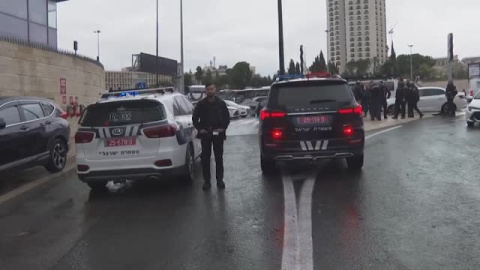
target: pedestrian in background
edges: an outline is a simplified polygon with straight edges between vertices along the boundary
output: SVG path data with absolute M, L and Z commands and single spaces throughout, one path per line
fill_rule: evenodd
M 358 80 L 353 88 L 353 92 L 355 99 L 357 102 L 357 103 L 361 104 L 364 93 L 361 83 Z
M 370 91 L 370 113 L 371 119 L 373 122 L 377 118 L 380 122 L 381 120 L 381 111 L 383 96 L 382 98 L 383 94 L 381 87 L 377 84 L 373 84 Z
M 382 93 L 382 106 L 384 115 L 384 119 L 388 119 L 388 107 L 387 100 L 391 98 L 391 92 L 385 85 L 383 81 L 380 81 L 380 86 Z
M 226 139 L 226 131 L 230 123 L 230 115 L 226 103 L 221 99 L 216 96 L 216 86 L 210 83 L 205 84 L 207 97 L 201 100 L 195 108 L 193 116 L 193 123 L 198 132 L 197 138 L 201 139 L 202 151 L 201 158 L 204 181 L 203 190 L 207 190 L 211 188 L 211 180 L 210 163 L 212 148 L 213 147 L 215 157 L 217 186 L 220 189 L 225 189 L 225 184 L 223 180 L 224 175 L 223 156 L 223 150 L 224 142 Z
M 405 82 L 401 79 L 400 79 L 396 93 L 395 102 L 395 115 L 392 119 L 398 119 L 398 116 L 401 112 L 402 118 L 403 119 L 405 119 L 406 111 L 406 89 Z
M 369 86 L 367 83 L 366 85 L 362 83 L 361 86 L 363 90 L 363 94 L 364 92 L 362 99 L 361 104 L 363 108 L 364 112 L 364 117 L 368 117 L 369 107 L 370 91 Z
M 453 80 L 449 80 L 446 89 L 447 107 L 448 111 L 444 111 L 445 109 L 443 105 L 441 113 L 448 113 L 454 116 L 455 116 L 455 109 L 454 99 L 458 92 L 455 85 L 454 86 Z
M 418 106 L 419 98 L 420 100 L 419 91 L 415 84 L 409 81 L 407 81 L 407 92 L 408 112 L 408 117 L 410 118 L 414 118 L 414 110 L 419 114 L 420 118 L 423 118 L 423 113 L 419 110 Z

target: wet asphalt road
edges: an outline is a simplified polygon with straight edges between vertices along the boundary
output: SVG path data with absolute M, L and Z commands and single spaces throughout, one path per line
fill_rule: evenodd
M 129 184 L 107 194 L 91 193 L 87 186 L 77 181 L 74 171 L 0 205 L 0 269 L 282 269 L 282 256 L 287 256 L 285 236 L 291 229 L 283 222 L 290 208 L 284 204 L 284 186 L 286 175 L 292 181 L 300 219 L 305 217 L 305 208 L 310 216 L 311 234 L 300 232 L 299 250 L 312 250 L 313 269 L 480 269 L 480 180 L 478 176 L 478 143 L 480 128 L 467 129 L 462 118 L 452 119 L 434 118 L 412 123 L 369 139 L 366 146 L 366 163 L 362 173 L 356 174 L 348 172 L 344 161 L 327 161 L 305 166 L 287 166 L 271 177 L 263 176 L 259 167 L 257 136 L 251 135 L 255 130 L 255 122 L 247 119 L 233 124 L 225 148 L 225 165 L 227 190 L 202 192 L 200 174 L 197 170 L 197 179 L 191 186 L 172 179 L 156 183 Z M 310 205 L 304 204 L 305 174 L 311 174 L 315 180 Z M 302 240 L 311 239 L 311 248 Z M 301 229 L 306 220 L 300 220 Z M 306 269 L 302 263 L 298 269 Z

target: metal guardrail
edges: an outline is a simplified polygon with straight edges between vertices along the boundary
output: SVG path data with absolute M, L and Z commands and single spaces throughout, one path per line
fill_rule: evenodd
M 91 58 L 82 55 L 76 54 L 73 52 L 52 47 L 49 46 L 44 44 L 39 43 L 31 42 L 15 37 L 2 35 L 0 33 L 0 41 L 6 42 L 14 44 L 32 48 L 38 49 L 55 53 L 72 57 L 81 59 L 82 60 L 95 64 L 103 69 L 105 69 L 103 65 L 99 62 Z

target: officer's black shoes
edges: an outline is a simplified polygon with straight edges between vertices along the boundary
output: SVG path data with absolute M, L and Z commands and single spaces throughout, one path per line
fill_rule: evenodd
M 392 119 L 397 120 L 399 118 L 397 117 L 392 117 Z
M 226 186 L 223 180 L 218 180 L 217 183 L 217 188 L 220 189 L 225 189 L 226 187 Z
M 203 186 L 203 190 L 205 191 L 210 189 L 211 188 L 211 184 L 210 181 L 205 181 Z
M 420 114 L 420 118 L 421 120 L 424 116 L 424 114 Z
M 389 118 L 386 116 L 384 116 L 384 120 L 387 120 Z

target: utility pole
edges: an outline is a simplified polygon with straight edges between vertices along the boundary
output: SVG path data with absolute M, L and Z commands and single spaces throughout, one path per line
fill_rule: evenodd
M 97 60 L 99 63 L 100 59 L 100 35 L 101 31 L 99 30 L 94 31 L 95 34 L 97 34 Z
M 183 21 L 183 0 L 180 0 L 180 17 L 181 23 L 180 21 L 181 29 L 181 59 L 180 78 L 180 83 L 179 88 L 180 86 L 179 92 L 183 94 L 185 94 L 185 88 L 184 69 L 184 40 Z
M 408 45 L 410 48 L 410 72 L 411 70 L 410 74 L 411 72 L 410 80 L 413 81 L 413 64 L 412 53 L 412 49 L 414 45 Z
M 156 86 L 159 87 L 159 24 L 158 22 L 159 18 L 159 2 L 160 1 L 156 0 L 156 70 Z
M 279 30 L 279 60 L 280 70 L 279 68 L 280 74 L 278 75 L 284 75 L 285 73 L 284 53 L 284 44 L 283 27 L 282 0 L 278 0 L 278 10 Z

